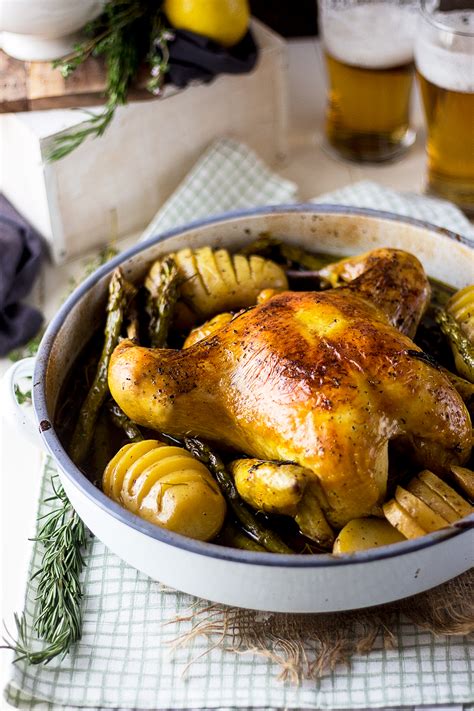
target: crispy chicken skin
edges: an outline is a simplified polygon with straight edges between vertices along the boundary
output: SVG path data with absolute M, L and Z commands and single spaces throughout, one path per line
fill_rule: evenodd
M 464 404 L 442 371 L 415 355 L 421 350 L 410 341 L 430 297 L 429 285 L 420 262 L 410 254 L 396 250 L 382 249 L 337 264 L 327 271 L 348 285 L 324 292 L 284 292 L 240 314 L 212 336 L 183 351 L 143 348 L 126 339 L 114 350 L 109 369 L 109 385 L 113 397 L 128 416 L 142 425 L 179 436 L 188 433 L 208 439 L 261 459 L 293 461 L 308 469 L 319 484 L 320 502 L 330 523 L 340 528 L 351 519 L 375 513 L 385 497 L 388 468 L 388 442 L 394 438 L 401 439 L 420 466 L 443 472 L 451 463 L 464 464 L 471 450 L 471 422 Z

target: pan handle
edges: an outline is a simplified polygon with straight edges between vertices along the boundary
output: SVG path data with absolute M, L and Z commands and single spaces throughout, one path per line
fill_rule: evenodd
M 13 364 L 6 372 L 0 382 L 0 413 L 14 426 L 18 428 L 26 439 L 36 446 L 44 450 L 44 445 L 35 418 L 33 408 L 25 404 L 20 405 L 17 398 L 16 389 L 19 380 L 23 378 L 33 378 L 35 362 L 35 358 L 31 357 L 20 360 Z

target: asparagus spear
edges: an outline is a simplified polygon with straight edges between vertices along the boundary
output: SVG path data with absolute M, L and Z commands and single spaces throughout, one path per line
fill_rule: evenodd
M 332 255 L 318 254 L 312 254 L 294 245 L 291 245 L 271 236 L 270 234 L 263 233 L 254 241 L 242 248 L 238 253 L 248 256 L 255 254 L 271 256 L 272 251 L 276 252 L 281 258 L 294 263 L 311 271 L 317 271 L 334 261 Z
M 435 319 L 442 331 L 449 341 L 455 354 L 458 354 L 465 367 L 465 371 L 471 375 L 474 379 L 474 348 L 454 318 L 446 311 L 440 308 L 435 308 Z M 459 368 L 460 366 L 457 362 Z
M 154 263 L 151 268 L 145 280 L 145 286 L 149 293 L 147 301 L 147 312 L 150 316 L 149 331 L 151 346 L 155 348 L 165 347 L 170 324 L 176 303 L 179 297 L 178 269 L 173 258 L 169 256 Z
M 284 243 L 279 244 L 279 251 L 284 258 L 301 266 L 312 271 L 317 271 L 326 266 L 334 260 L 331 255 L 313 254 L 306 251 L 296 246 Z
M 267 233 L 262 233 L 253 241 L 238 251 L 240 254 L 247 257 L 255 254 L 263 256 L 269 254 L 271 250 L 277 248 L 281 245 L 281 241 L 271 236 Z
M 116 269 L 112 276 L 109 287 L 109 297 L 107 305 L 107 316 L 105 328 L 105 337 L 102 352 L 98 363 L 94 380 L 91 387 L 81 408 L 71 441 L 70 452 L 72 459 L 78 464 L 82 463 L 89 449 L 92 439 L 95 425 L 99 411 L 107 396 L 108 392 L 107 373 L 111 355 L 118 342 L 124 315 L 125 304 L 127 297 L 124 285 L 124 279 L 120 269 Z
M 170 323 L 175 303 L 179 295 L 178 286 L 178 271 L 173 258 L 168 257 L 154 263 L 145 281 L 145 285 L 149 293 L 147 308 L 150 318 L 149 330 L 152 347 L 165 347 Z M 124 430 L 127 437 L 132 441 L 139 441 L 145 439 L 136 424 L 128 418 L 115 401 L 111 400 L 107 403 L 107 408 L 112 420 L 116 426 Z M 139 333 L 138 315 L 136 305 L 132 301 L 131 306 L 126 316 L 128 321 L 127 330 L 127 336 L 138 341 Z
M 230 547 L 257 552 L 265 552 L 265 548 L 249 537 L 232 522 L 228 521 L 219 535 L 217 542 L 223 545 Z
M 232 478 L 226 469 L 222 461 L 208 446 L 198 439 L 185 437 L 184 441 L 185 447 L 195 456 L 207 466 L 217 481 L 229 505 L 244 531 L 268 551 L 275 553 L 289 554 L 294 552 L 275 533 L 261 524 L 254 516 L 241 500 Z
M 133 442 L 144 440 L 144 437 L 135 423 L 127 417 L 116 402 L 112 398 L 107 404 L 107 409 L 114 424 L 123 430 L 127 437 Z

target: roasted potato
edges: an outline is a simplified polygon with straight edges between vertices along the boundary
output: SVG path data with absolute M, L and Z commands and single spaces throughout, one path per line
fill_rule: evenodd
M 200 318 L 207 318 L 223 311 L 234 311 L 254 305 L 261 290 L 271 288 L 281 292 L 289 287 L 284 270 L 273 261 L 254 255 L 247 257 L 238 254 L 232 255 L 225 249 L 214 250 L 207 246 L 195 249 L 186 248 L 178 251 L 173 256 L 180 272 L 182 297 Z
M 395 499 L 388 502 L 383 506 L 384 514 L 390 523 L 396 528 L 407 538 L 414 538 L 443 528 L 471 513 L 474 509 L 470 504 L 451 487 L 439 477 L 425 469 L 409 482 L 406 489 L 398 486 L 395 493 Z M 464 470 L 460 467 L 453 467 L 457 470 Z
M 358 519 L 354 519 L 344 526 L 338 535 L 334 543 L 333 550 L 333 554 L 353 553 L 359 551 L 391 544 L 406 540 L 406 537 L 386 520 L 375 518 L 362 518 Z
M 457 370 L 461 375 L 472 383 L 474 383 L 474 285 L 470 285 L 455 293 L 449 300 L 446 305 L 446 310 L 457 323 L 468 342 L 461 348 L 451 336 L 450 342 Z
M 210 336 L 232 320 L 233 314 L 225 312 L 215 316 L 201 325 L 191 330 L 184 343 L 182 348 L 188 348 L 200 341 Z
M 212 540 L 222 527 L 226 511 L 226 504 L 219 488 L 206 467 L 187 451 L 179 447 L 168 446 L 156 440 L 145 440 L 140 442 L 124 445 L 108 464 L 103 475 L 103 489 L 104 493 L 138 516 L 164 528 L 198 540 Z

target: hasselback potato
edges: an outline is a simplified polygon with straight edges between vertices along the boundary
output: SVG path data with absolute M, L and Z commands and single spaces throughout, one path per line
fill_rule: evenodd
M 225 249 L 214 250 L 207 246 L 195 249 L 186 248 L 178 251 L 173 256 L 181 278 L 181 296 L 201 318 L 207 318 L 223 311 L 233 311 L 254 305 L 260 292 L 265 289 L 270 288 L 280 291 L 289 288 L 284 270 L 273 261 L 254 255 L 249 257 L 237 254 L 232 255 Z
M 449 300 L 446 306 L 446 310 L 459 326 L 462 332 L 467 339 L 467 343 L 463 344 L 457 343 L 450 333 L 450 342 L 454 357 L 457 370 L 464 377 L 474 384 L 474 285 L 470 285 L 455 293 Z
M 124 445 L 108 464 L 103 475 L 103 489 L 104 493 L 138 516 L 167 529 L 198 540 L 210 540 L 216 536 L 222 526 L 226 510 L 226 505 L 219 488 L 206 467 L 187 451 L 179 447 L 165 445 L 157 440 L 145 440 L 140 442 Z

